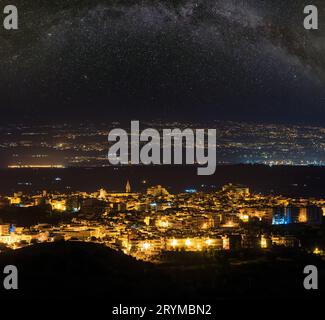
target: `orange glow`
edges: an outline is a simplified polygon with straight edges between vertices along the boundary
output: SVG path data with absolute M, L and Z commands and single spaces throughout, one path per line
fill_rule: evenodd
M 62 165 L 58 164 L 40 165 L 32 165 L 29 164 L 25 165 L 8 165 L 8 168 L 14 169 L 17 168 L 66 168 Z

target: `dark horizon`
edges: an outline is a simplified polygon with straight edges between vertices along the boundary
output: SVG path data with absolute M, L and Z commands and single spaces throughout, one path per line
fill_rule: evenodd
M 187 114 L 177 117 L 175 115 L 169 116 L 154 117 L 150 116 L 130 116 L 130 114 L 118 116 L 107 114 L 94 115 L 94 113 L 86 113 L 89 111 L 80 111 L 77 117 L 68 113 L 69 112 L 55 115 L 44 114 L 40 112 L 35 113 L 31 112 L 26 113 L 14 112 L 11 114 L 9 111 L 0 118 L 0 129 L 22 125 L 31 126 L 63 125 L 74 126 L 82 125 L 89 126 L 97 125 L 101 126 L 106 124 L 108 127 L 113 123 L 120 123 L 122 128 L 129 128 L 131 121 L 138 121 L 142 124 L 151 123 L 155 123 L 164 124 L 169 127 L 171 123 L 190 124 L 194 129 L 197 124 L 197 128 L 203 125 L 207 128 L 210 126 L 214 127 L 217 123 L 260 125 L 270 126 L 268 125 L 280 126 L 304 127 L 325 128 L 325 123 L 323 118 L 314 119 L 311 121 L 307 119 L 279 119 L 275 118 L 261 119 L 256 119 L 232 116 L 222 116 L 214 118 L 210 117 L 206 118 L 198 118 Z

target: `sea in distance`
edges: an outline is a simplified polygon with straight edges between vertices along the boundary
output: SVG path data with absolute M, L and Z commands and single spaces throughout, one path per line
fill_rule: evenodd
M 172 193 L 200 191 L 207 192 L 217 191 L 224 185 L 228 183 L 241 184 L 249 187 L 252 192 L 266 194 L 273 194 L 294 197 L 306 197 L 325 198 L 325 168 L 316 166 L 279 166 L 251 165 L 220 165 L 213 176 L 197 176 L 196 166 L 134 166 L 66 168 L 61 169 L 55 168 L 51 169 L 45 168 L 37 169 L 33 168 L 9 169 L 0 169 L 0 195 L 7 195 L 19 191 L 30 193 L 39 192 L 43 190 L 63 192 L 83 191 L 90 192 L 103 188 L 109 191 L 124 191 L 126 183 L 129 180 L 133 192 L 144 192 L 148 187 L 159 184 L 165 187 Z

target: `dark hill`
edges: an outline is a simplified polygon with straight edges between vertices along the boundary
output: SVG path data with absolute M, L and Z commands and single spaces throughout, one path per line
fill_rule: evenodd
M 167 292 L 170 282 L 165 275 L 157 271 L 153 265 L 142 262 L 98 244 L 74 242 L 58 242 L 54 243 L 40 244 L 7 253 L 0 256 L 0 266 L 2 271 L 5 265 L 12 264 L 18 267 L 19 273 L 19 290 L 4 291 L 0 288 L 0 295 L 10 298 L 32 299 L 67 298 L 81 298 L 96 297 L 96 299 L 108 299 L 112 301 L 127 301 L 132 300 L 147 301 Z
M 154 303 L 183 303 L 215 301 L 275 299 L 288 300 L 305 299 L 318 302 L 322 297 L 324 292 L 322 285 L 325 274 L 325 261 L 313 255 L 289 249 L 278 249 L 271 252 L 251 251 L 208 253 L 170 252 L 165 262 L 159 266 L 137 260 L 99 244 L 76 242 L 59 242 L 54 243 L 38 244 L 18 250 L 0 254 L 0 302 L 3 298 L 29 300 L 36 304 L 39 300 L 66 299 L 80 301 L 96 301 L 101 305 L 127 303 L 135 304 Z M 17 266 L 19 273 L 19 290 L 5 291 L 2 287 L 2 269 L 9 264 Z M 311 291 L 303 289 L 303 270 L 306 265 L 317 265 L 319 272 L 320 289 Z

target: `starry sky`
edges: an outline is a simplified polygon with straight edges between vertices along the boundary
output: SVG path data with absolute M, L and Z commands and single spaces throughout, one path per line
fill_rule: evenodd
M 219 119 L 266 122 L 287 122 L 325 125 L 325 5 L 323 0 L 312 0 L 319 10 L 319 30 L 308 31 L 303 28 L 303 7 L 310 3 L 303 0 L 146 0 L 13 0 L 9 3 L 17 5 L 19 12 L 19 31 L 7 31 L 0 27 L 0 106 L 1 118 L 62 119 L 80 120 L 87 119 L 115 120 L 142 119 L 204 120 Z M 8 2 L 0 0 L 1 8 Z

